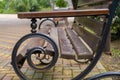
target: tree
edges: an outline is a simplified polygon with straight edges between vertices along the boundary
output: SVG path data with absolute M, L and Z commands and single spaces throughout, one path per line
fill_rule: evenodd
M 25 3 L 25 0 L 17 0 L 16 3 L 16 10 L 19 12 L 29 11 L 29 5 L 28 7 L 27 3 Z
M 39 0 L 39 5 L 44 8 L 51 6 L 50 5 L 50 0 Z
M 65 0 L 56 0 L 56 6 L 61 8 L 62 7 L 67 7 L 67 3 L 68 4 Z
M 1 14 L 4 10 L 5 6 L 5 1 L 0 1 L 0 12 Z
M 37 1 L 39 0 L 16 0 L 16 6 L 17 4 L 16 9 L 18 12 L 32 11 L 39 11 L 40 7 L 38 2 Z
M 50 6 L 50 0 L 2 0 L 4 1 L 0 1 L 0 13 L 10 13 L 23 12 L 36 11 L 40 11 L 42 7 L 43 8 L 45 9 L 48 8 L 49 10 Z
M 115 19 L 114 17 L 113 23 L 111 29 L 112 33 L 111 31 L 112 36 L 112 40 L 115 40 L 120 38 L 120 1 L 119 3 L 119 7 L 118 5 L 115 15 Z
M 37 1 L 38 0 L 29 0 L 30 7 L 30 11 L 39 11 L 40 7 Z

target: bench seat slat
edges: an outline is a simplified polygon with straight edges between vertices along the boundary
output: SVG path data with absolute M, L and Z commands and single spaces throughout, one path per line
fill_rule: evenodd
M 54 40 L 58 47 L 59 47 L 59 46 L 58 33 L 57 28 L 51 28 L 50 33 L 50 37 Z
M 65 31 L 61 28 L 58 28 L 58 30 L 59 42 L 60 48 L 61 58 L 72 59 L 76 58 L 75 57 L 75 54 L 70 43 L 67 38 Z
M 51 28 L 50 31 L 50 38 L 52 38 L 54 40 L 57 45 L 57 46 L 59 50 L 59 45 L 58 34 L 57 28 Z M 52 45 L 48 44 L 46 50 L 51 56 L 52 54 L 50 53 L 54 53 L 54 51 Z M 60 52 L 61 51 L 59 51 L 59 52 Z
M 72 43 L 78 57 L 78 59 L 89 59 L 93 57 L 93 55 L 90 51 L 85 45 L 79 38 L 79 36 L 78 36 L 69 28 L 67 28 L 66 31 L 69 38 L 71 42 Z

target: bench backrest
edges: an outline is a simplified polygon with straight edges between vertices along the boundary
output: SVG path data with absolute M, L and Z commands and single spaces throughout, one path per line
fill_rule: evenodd
M 86 9 L 84 8 L 90 9 L 91 8 L 93 9 L 96 8 L 94 9 L 99 8 L 106 8 L 110 5 L 108 4 L 111 4 L 112 0 L 72 0 L 73 5 L 74 9 Z
M 93 16 L 75 17 L 74 24 L 73 22 L 73 27 L 72 27 L 75 31 L 75 33 L 76 31 L 81 38 L 82 36 L 82 38 L 88 45 L 92 50 L 94 52 L 96 51 L 99 45 L 99 41 L 100 42 L 102 38 L 102 34 L 104 30 L 105 24 L 107 20 L 107 15 L 98 15 L 100 16 L 95 15 Z M 72 0 L 74 9 L 80 10 L 83 9 L 101 9 L 108 8 L 111 2 L 111 0 Z

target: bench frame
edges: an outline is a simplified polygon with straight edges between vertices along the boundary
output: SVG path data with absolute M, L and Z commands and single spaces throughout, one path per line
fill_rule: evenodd
M 104 33 L 103 34 L 102 43 L 101 41 L 100 46 L 96 53 L 96 54 L 93 60 L 87 68 L 81 73 L 71 80 L 80 80 L 84 78 L 95 66 L 100 58 L 102 54 L 103 49 L 105 45 L 108 34 L 110 30 L 110 25 L 111 27 L 112 20 L 114 16 L 116 8 L 118 5 L 119 0 L 113 0 L 113 1 L 110 7 L 108 8 L 110 9 L 99 9 L 83 10 L 72 10 L 65 12 L 67 11 L 60 11 L 44 12 L 38 12 L 40 13 L 34 12 L 28 12 L 18 13 L 18 18 L 25 18 L 32 19 L 31 22 L 32 20 L 31 27 L 32 28 L 31 32 L 36 34 L 36 29 L 37 27 L 36 22 L 36 18 L 49 18 L 64 17 L 75 17 L 82 16 L 101 15 L 106 15 L 108 16 L 108 20 L 105 26 L 106 26 L 104 30 L 106 32 Z M 111 74 L 115 75 L 115 76 L 118 75 L 120 76 L 120 73 L 110 73 L 110 74 L 106 73 L 102 75 L 100 73 L 100 75 L 89 78 L 86 80 L 91 80 L 100 79 L 102 76 L 102 78 L 107 76 L 111 76 Z M 14 69 L 16 68 L 14 67 L 15 65 L 14 57 L 12 55 L 12 64 Z M 16 70 L 15 70 L 19 77 L 21 77 L 20 74 L 18 74 Z M 25 77 L 22 77 L 22 79 L 25 79 Z

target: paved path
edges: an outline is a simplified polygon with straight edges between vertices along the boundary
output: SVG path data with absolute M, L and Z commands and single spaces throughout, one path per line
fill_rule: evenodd
M 21 20 L 17 19 L 16 15 L 0 15 L 0 80 L 19 80 L 19 79 L 15 73 L 11 65 L 10 64 L 11 60 L 11 56 L 12 50 L 14 46 L 17 41 L 18 40 L 24 35 L 30 32 L 30 27 L 29 29 L 30 21 L 31 20 Z M 31 72 L 33 71 L 27 70 L 27 73 L 34 78 L 32 79 L 34 80 L 71 80 L 71 78 L 75 77 L 77 75 L 82 71 L 84 70 L 84 68 L 89 64 L 79 64 L 73 61 L 74 60 L 59 59 L 57 63 L 52 69 L 47 72 L 44 72 L 36 76 Z M 99 61 L 98 63 L 92 71 L 88 76 L 89 76 L 104 72 L 106 71 L 105 69 Z M 40 76 L 41 74 L 41 78 Z

